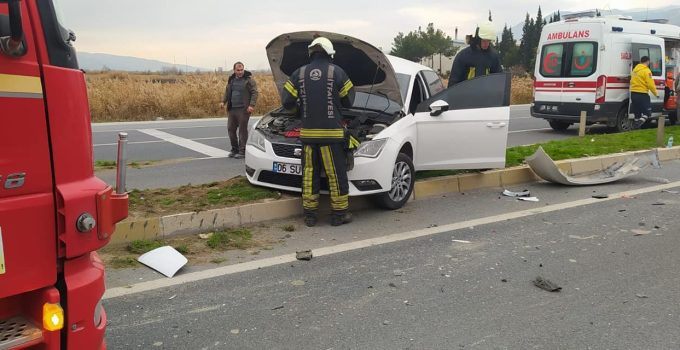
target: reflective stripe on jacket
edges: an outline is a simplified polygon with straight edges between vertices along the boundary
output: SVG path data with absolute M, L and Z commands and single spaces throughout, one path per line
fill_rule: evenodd
M 300 131 L 300 139 L 305 142 L 323 143 L 336 142 L 343 142 L 345 138 L 344 128 L 342 124 L 342 116 L 340 108 L 344 107 L 348 108 L 352 106 L 355 92 L 352 82 L 342 68 L 331 63 L 328 57 L 321 55 L 315 55 L 311 63 L 296 70 L 286 82 L 283 87 L 283 107 L 292 111 L 297 106 L 299 115 L 302 120 L 302 127 Z

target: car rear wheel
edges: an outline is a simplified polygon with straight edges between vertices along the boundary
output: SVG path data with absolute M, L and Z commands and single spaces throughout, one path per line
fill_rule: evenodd
M 552 129 L 556 131 L 564 131 L 568 129 L 572 124 L 573 123 L 564 122 L 560 121 L 556 121 L 552 120 L 554 121 L 549 121 L 549 123 Z
M 415 182 L 415 171 L 412 161 L 409 156 L 403 153 L 399 153 L 396 159 L 393 170 L 391 186 L 390 190 L 376 195 L 375 199 L 378 205 L 383 208 L 393 210 L 401 208 L 409 199 L 413 190 Z

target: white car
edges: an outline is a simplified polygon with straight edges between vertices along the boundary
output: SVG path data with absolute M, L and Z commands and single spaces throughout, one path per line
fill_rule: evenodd
M 386 55 L 377 48 L 365 42 L 345 35 L 323 32 L 308 31 L 280 35 L 267 45 L 267 53 L 276 85 L 280 89 L 293 71 L 309 62 L 307 47 L 318 34 L 332 40 L 336 53 L 333 62 L 345 70 L 357 89 L 353 108 L 343 110 L 344 123 L 359 137 L 361 144 L 354 154 L 354 168 L 348 172 L 350 196 L 374 195 L 379 205 L 389 209 L 398 209 L 407 202 L 414 188 L 416 171 L 446 169 L 484 169 L 504 167 L 509 118 L 510 75 L 505 73 L 489 75 L 464 82 L 446 90 L 438 75 L 428 67 L 396 57 Z M 301 192 L 301 163 L 302 147 L 298 138 L 301 120 L 281 107 L 264 116 L 251 130 L 247 144 L 245 161 L 247 178 L 252 184 L 290 191 Z M 322 178 L 321 185 L 322 192 L 328 186 Z

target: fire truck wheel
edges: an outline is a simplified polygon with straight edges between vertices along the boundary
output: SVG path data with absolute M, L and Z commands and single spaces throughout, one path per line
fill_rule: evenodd
M 552 129 L 556 131 L 564 131 L 568 129 L 572 124 L 572 123 L 551 120 L 549 123 Z
M 616 124 L 613 128 L 613 131 L 618 132 L 622 132 L 629 131 L 633 130 L 633 121 L 628 119 L 628 110 L 627 105 L 621 108 L 617 114 Z

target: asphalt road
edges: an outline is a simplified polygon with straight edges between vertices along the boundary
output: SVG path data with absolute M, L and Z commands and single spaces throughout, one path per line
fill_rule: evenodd
M 116 160 L 117 134 L 123 131 L 128 133 L 128 161 L 153 161 L 155 166 L 128 170 L 128 188 L 152 188 L 175 187 L 180 185 L 205 183 L 227 179 L 244 173 L 244 161 L 226 157 L 229 143 L 227 135 L 225 118 L 191 120 L 93 124 L 92 128 L 95 160 Z M 545 121 L 529 116 L 529 105 L 511 106 L 508 146 L 531 144 L 554 139 L 568 138 L 578 134 L 577 126 L 573 126 L 565 132 L 558 133 L 552 130 Z M 115 180 L 115 171 L 100 171 L 97 175 L 112 185 Z M 257 118 L 251 118 L 251 124 L 255 122 Z
M 245 264 L 224 267 L 188 266 L 174 279 L 163 278 L 145 268 L 107 271 L 107 284 L 117 296 L 104 299 L 109 321 L 107 342 L 110 349 L 675 349 L 680 348 L 680 294 L 676 293 L 680 282 L 677 267 L 680 263 L 680 193 L 680 160 L 609 185 L 585 187 L 568 187 L 543 183 L 530 184 L 511 190 L 529 189 L 541 202 L 522 202 L 500 195 L 496 188 L 411 202 L 400 211 L 358 210 L 352 225 L 334 228 L 323 222 L 316 228 L 302 228 L 300 219 L 279 221 L 257 226 L 256 236 L 281 236 L 281 242 L 257 255 L 244 251 L 229 251 L 227 263 L 249 262 L 248 268 L 228 270 Z M 549 293 L 531 284 L 538 275 L 561 286 L 561 292 Z M 288 254 L 302 248 L 311 248 L 316 256 L 309 262 L 296 261 Z M 280 226 L 292 223 L 301 227 L 286 238 Z M 146 291 L 139 291 L 140 281 L 160 284 Z M 590 198 L 594 193 L 610 195 L 606 200 Z

